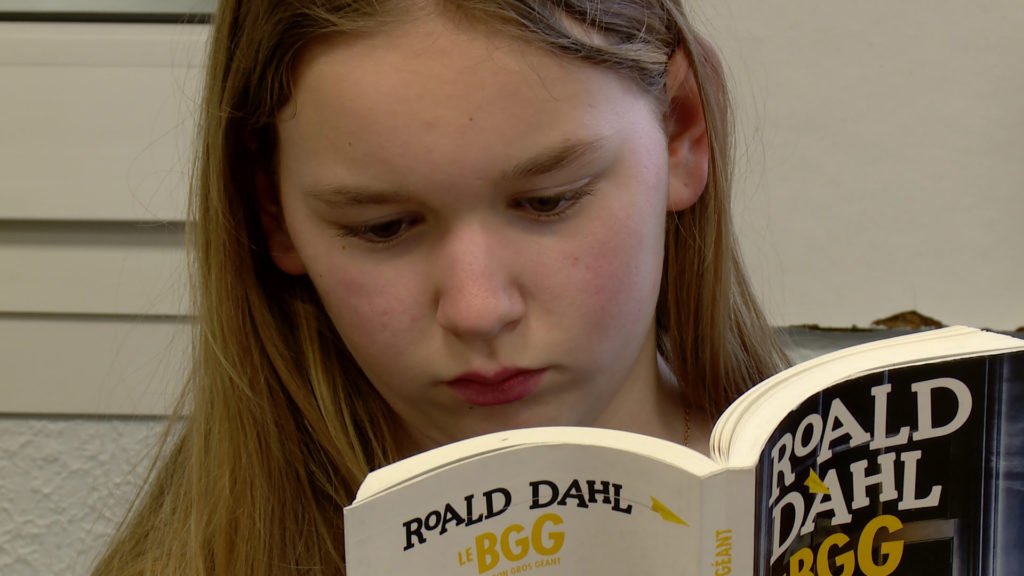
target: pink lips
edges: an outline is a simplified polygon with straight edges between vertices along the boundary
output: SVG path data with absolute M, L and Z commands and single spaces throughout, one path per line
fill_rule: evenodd
M 530 395 L 541 383 L 545 370 L 530 370 L 510 368 L 501 370 L 490 376 L 475 372 L 463 374 L 447 382 L 447 386 L 459 397 L 465 402 L 478 406 L 492 406 L 506 404 L 518 401 Z

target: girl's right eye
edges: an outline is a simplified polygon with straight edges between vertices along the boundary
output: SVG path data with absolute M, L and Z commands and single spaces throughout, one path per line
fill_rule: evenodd
M 413 227 L 421 222 L 422 218 L 415 216 L 404 216 L 380 221 L 353 225 L 337 225 L 337 234 L 342 237 L 351 237 L 370 244 L 381 245 L 387 245 L 395 242 L 402 238 Z

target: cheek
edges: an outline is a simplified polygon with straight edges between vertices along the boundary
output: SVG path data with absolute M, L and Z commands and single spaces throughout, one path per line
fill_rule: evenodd
M 296 249 L 331 321 L 353 355 L 368 374 L 372 365 L 382 363 L 377 356 L 403 352 L 412 345 L 408 341 L 412 325 L 419 320 L 414 312 L 420 286 L 409 273 L 368 259 L 345 247 L 329 227 L 315 218 L 293 197 L 283 194 L 285 217 Z
M 614 226 L 596 227 L 577 245 L 573 255 L 560 272 L 554 271 L 553 277 L 561 277 L 568 285 L 557 289 L 570 296 L 567 305 L 576 309 L 577 314 L 583 315 L 582 323 L 596 334 L 614 334 L 632 330 L 644 332 L 652 320 L 661 280 L 663 245 L 663 219 L 650 217 L 650 213 L 627 215 L 619 211 Z
M 400 355 L 413 344 L 408 340 L 417 317 L 414 313 L 415 283 L 403 281 L 393 275 L 382 275 L 380 268 L 364 270 L 346 263 L 338 263 L 333 269 L 329 269 L 314 277 L 314 282 L 334 325 L 352 353 L 368 373 L 376 371 L 375 358 L 382 353 L 386 356 Z
M 591 307 L 599 309 L 595 322 L 604 321 L 607 328 L 619 332 L 627 326 L 646 331 L 653 318 L 661 281 L 667 208 L 667 168 L 656 147 L 657 140 L 638 144 L 634 151 L 636 155 L 609 185 L 608 192 L 613 195 L 601 205 L 601 213 L 593 219 L 578 248 L 581 279 L 589 288 L 581 292 L 592 299 Z

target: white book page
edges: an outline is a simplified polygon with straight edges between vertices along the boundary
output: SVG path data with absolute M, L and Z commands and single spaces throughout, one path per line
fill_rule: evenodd
M 498 432 L 456 442 L 397 462 L 370 474 L 360 487 L 355 500 L 359 502 L 422 477 L 485 455 L 528 445 L 559 444 L 586 446 L 601 446 L 617 450 L 632 452 L 686 469 L 697 476 L 704 476 L 719 468 L 714 462 L 695 450 L 664 440 L 632 433 L 605 429 L 581 427 L 539 427 Z
M 796 366 L 766 381 L 738 400 L 725 414 L 712 434 L 712 452 L 715 457 L 738 467 L 754 466 L 770 434 L 788 413 L 804 399 L 837 383 L 863 374 L 896 367 L 984 354 L 991 354 L 1024 349 L 1024 341 L 1009 336 L 963 327 L 951 327 L 866 344 L 838 351 Z
M 415 573 L 438 575 L 499 576 L 526 570 L 550 576 L 584 574 L 697 574 L 701 543 L 702 477 L 634 453 L 586 445 L 551 444 L 522 446 L 462 462 L 459 466 L 427 474 L 399 489 L 385 491 L 345 509 L 347 563 L 350 576 Z

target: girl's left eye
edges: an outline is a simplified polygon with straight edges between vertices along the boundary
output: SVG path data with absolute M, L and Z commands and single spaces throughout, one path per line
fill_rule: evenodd
M 513 202 L 514 206 L 525 211 L 535 218 L 556 218 L 562 216 L 578 205 L 581 200 L 594 192 L 594 186 L 591 182 L 584 186 L 573 190 L 552 195 L 527 197 L 518 199 Z
M 337 225 L 337 234 L 342 237 L 352 237 L 372 245 L 384 246 L 396 242 L 422 221 L 421 217 L 411 216 L 404 216 L 375 222 L 353 225 Z

